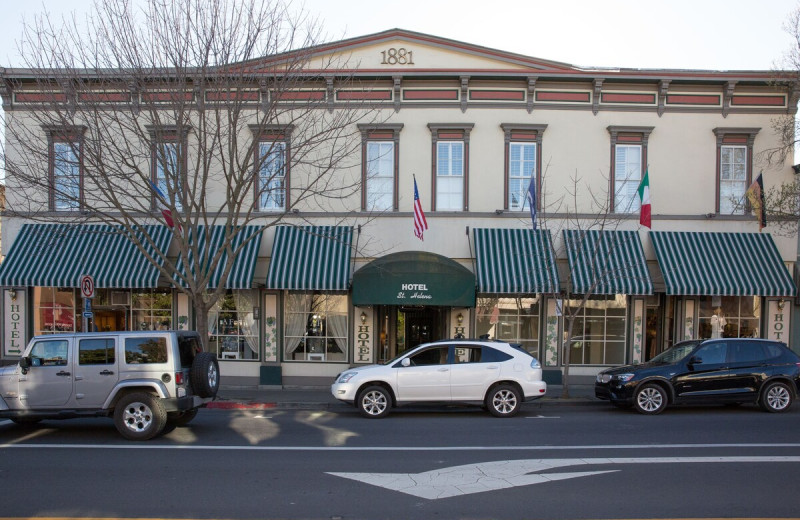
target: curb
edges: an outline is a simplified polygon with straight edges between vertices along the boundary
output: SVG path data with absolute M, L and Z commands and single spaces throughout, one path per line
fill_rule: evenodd
M 349 408 L 347 404 L 343 403 L 303 402 L 263 402 L 222 398 L 206 405 L 206 409 L 229 410 L 330 410 L 340 408 Z M 607 404 L 607 402 L 598 399 L 582 398 L 571 398 L 567 399 L 557 398 L 524 403 L 525 407 L 576 406 L 594 406 L 600 404 Z

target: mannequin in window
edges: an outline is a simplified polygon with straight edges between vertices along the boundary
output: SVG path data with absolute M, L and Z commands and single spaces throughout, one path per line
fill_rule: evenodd
M 723 334 L 726 323 L 726 321 L 722 313 L 721 308 L 717 307 L 715 311 L 711 318 L 711 338 L 721 338 Z

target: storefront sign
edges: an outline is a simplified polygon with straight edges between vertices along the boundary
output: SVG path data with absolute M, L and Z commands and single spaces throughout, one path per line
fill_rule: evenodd
M 419 300 L 420 302 L 424 302 L 428 300 L 432 300 L 433 298 L 428 289 L 427 284 L 421 283 L 404 283 L 400 285 L 400 291 L 398 291 L 397 298 L 401 303 L 407 300 Z
M 790 330 L 789 313 L 791 307 L 791 303 L 784 300 L 773 300 L 768 303 L 767 330 L 767 338 L 788 343 Z
M 24 335 L 27 328 L 27 318 L 24 313 L 26 292 L 22 291 L 18 291 L 14 289 L 6 289 L 4 300 L 5 316 L 4 329 L 5 331 L 4 356 L 20 356 L 25 347 L 26 339 Z

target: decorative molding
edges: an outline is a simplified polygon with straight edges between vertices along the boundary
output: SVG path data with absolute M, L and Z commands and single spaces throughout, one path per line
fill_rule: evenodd
M 602 79 L 595 79 L 593 82 L 593 88 L 592 111 L 596 116 L 599 110 L 599 105 L 601 96 L 603 81 Z
M 391 132 L 393 136 L 393 140 L 397 143 L 399 142 L 399 133 L 404 127 L 403 122 L 398 124 L 357 124 L 357 127 L 360 131 L 362 142 L 366 142 L 369 138 L 369 134 L 376 131 Z
M 716 143 L 718 147 L 722 145 L 726 137 L 732 135 L 742 135 L 746 136 L 746 143 L 748 147 L 752 148 L 756 134 L 761 130 L 761 128 L 749 127 L 717 127 L 712 130 L 716 137 Z
M 335 103 L 334 80 L 332 76 L 325 76 L 326 88 L 326 103 L 328 112 L 331 113 L 333 112 Z
M 259 82 L 259 89 L 261 100 L 260 104 L 261 108 L 264 113 L 268 113 L 269 111 L 270 100 L 269 91 L 268 81 L 262 78 Z
M 287 141 L 289 140 L 294 129 L 295 125 L 291 124 L 284 125 L 278 124 L 264 124 L 260 125 L 256 124 L 250 124 L 248 127 L 256 140 L 262 139 L 264 136 L 271 135 L 278 135 L 282 136 L 282 139 Z
M 641 144 L 645 146 L 648 144 L 649 135 L 654 129 L 654 127 L 636 126 L 619 126 L 614 125 L 606 127 L 611 137 L 611 145 L 615 146 L 619 140 L 620 134 L 637 134 L 641 135 Z
M 665 110 L 666 101 L 671 80 L 662 80 L 659 82 L 658 101 L 658 105 L 657 112 L 659 117 L 661 117 Z
M 0 82 L 0 98 L 2 98 L 2 105 L 4 109 L 9 109 L 13 104 L 13 94 L 14 90 L 11 81 L 5 80 Z
M 800 82 L 794 82 L 791 86 L 789 93 L 788 99 L 787 114 L 796 115 L 798 110 L 798 102 L 800 102 Z
M 471 130 L 474 128 L 474 123 L 428 123 L 428 127 L 432 134 L 433 142 L 436 143 L 439 138 L 439 133 L 450 131 L 458 131 L 463 132 L 463 141 L 468 144 Z
M 396 113 L 400 111 L 401 103 L 401 94 L 402 80 L 402 76 L 394 76 L 393 79 L 394 103 L 394 109 Z
M 527 90 L 527 104 L 526 108 L 528 113 L 530 114 L 534 108 L 535 92 L 535 88 L 538 77 L 532 76 L 528 77 Z
M 461 100 L 460 104 L 462 113 L 465 113 L 467 109 L 468 95 L 469 88 L 469 84 L 470 76 L 461 76 L 460 80 L 461 84 L 461 92 L 460 94 Z
M 535 133 L 536 135 L 534 142 L 541 145 L 543 134 L 548 125 L 546 124 L 531 124 L 509 123 L 501 123 L 500 126 L 504 133 L 504 141 L 506 145 L 512 140 L 512 133 L 517 132 L 522 132 Z
M 128 85 L 128 90 L 130 94 L 130 102 L 131 110 L 133 114 L 138 116 L 140 112 L 140 90 L 138 86 L 135 82 L 130 82 Z
M 726 83 L 723 93 L 723 99 L 722 114 L 725 119 L 728 115 L 737 82 L 735 81 L 730 81 Z

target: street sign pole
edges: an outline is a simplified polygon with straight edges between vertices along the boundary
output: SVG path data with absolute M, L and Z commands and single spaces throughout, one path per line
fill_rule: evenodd
M 83 299 L 83 306 L 84 310 L 82 316 L 82 328 L 83 332 L 89 332 L 89 320 L 94 318 L 91 306 L 91 300 L 95 294 L 95 283 L 93 277 L 90 275 L 82 275 L 80 278 L 79 286 Z

